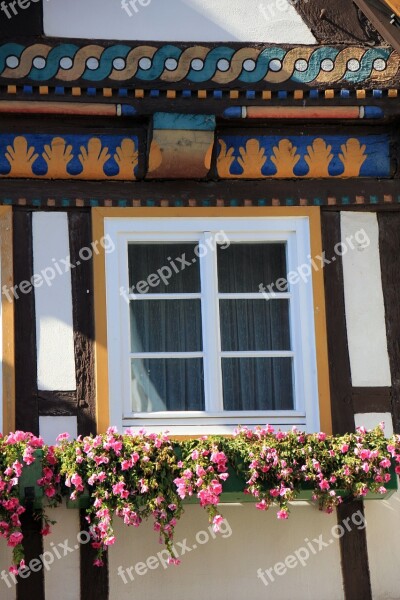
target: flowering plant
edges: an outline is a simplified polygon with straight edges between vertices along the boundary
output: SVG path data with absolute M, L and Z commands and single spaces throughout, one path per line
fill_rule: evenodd
M 103 566 L 102 556 L 107 547 L 115 543 L 112 521 L 114 515 L 121 518 L 126 525 L 137 527 L 151 515 L 154 520 L 154 528 L 170 552 L 172 562 L 176 560 L 172 548 L 174 527 L 182 511 L 182 504 L 174 480 L 180 472 L 172 443 L 165 434 L 147 434 L 142 430 L 135 436 L 128 431 L 125 435 L 118 434 L 115 428 L 110 428 L 105 435 L 89 436 L 71 443 L 64 437 L 60 439 L 60 446 L 55 449 L 60 465 L 60 472 L 66 487 L 70 489 L 70 500 L 76 500 L 87 488 L 90 496 L 90 504 L 86 516 L 92 541 L 92 545 L 97 551 L 96 566 Z
M 23 538 L 20 517 L 26 510 L 20 501 L 18 484 L 24 467 L 30 465 L 35 462 L 38 449 L 44 448 L 43 440 L 30 433 L 17 431 L 4 437 L 0 435 L 0 537 L 5 538 L 9 547 L 13 548 L 13 565 L 9 570 L 15 574 L 18 570 L 17 565 L 24 566 L 23 558 L 24 554 L 22 542 Z
M 400 436 L 394 436 L 390 442 L 384 436 L 383 424 L 369 432 L 360 426 L 356 432 L 342 436 L 329 436 L 324 433 L 306 434 L 294 428 L 291 432 L 274 431 L 273 427 L 257 428 L 253 431 L 246 428 L 239 428 L 235 433 L 234 440 L 226 440 L 224 444 L 227 455 L 236 468 L 243 471 L 246 477 L 245 493 L 252 494 L 257 501 L 256 507 L 261 510 L 267 510 L 272 503 L 277 503 L 280 509 L 277 515 L 279 519 L 287 519 L 289 515 L 288 502 L 295 499 L 302 489 L 307 488 L 312 489 L 312 499 L 318 502 L 319 508 L 329 513 L 343 501 L 343 497 L 364 497 L 370 491 L 381 494 L 386 493 L 385 483 L 391 480 L 390 469 L 394 458 L 397 464 L 395 470 L 400 476 Z
M 173 551 L 174 528 L 183 511 L 184 500 L 194 496 L 207 512 L 214 529 L 218 531 L 223 519 L 218 509 L 225 483 L 232 472 L 243 479 L 244 492 L 253 496 L 258 509 L 266 510 L 274 503 L 278 505 L 278 519 L 288 519 L 290 503 L 306 486 L 321 509 L 330 512 L 347 497 L 364 497 L 370 492 L 385 494 L 387 490 L 385 486 L 391 479 L 393 466 L 396 474 L 400 476 L 400 435 L 385 439 L 382 425 L 371 432 L 359 427 L 356 432 L 340 436 L 329 436 L 324 433 L 306 434 L 295 429 L 289 432 L 275 431 L 269 426 L 253 430 L 239 428 L 233 437 L 212 436 L 176 442 L 166 435 L 127 430 L 122 436 L 112 427 L 103 435 L 80 437 L 70 442 L 66 433 L 58 437 L 56 446 L 45 446 L 42 439 L 30 433 L 16 432 L 0 438 L 0 534 L 14 550 L 12 572 L 24 565 L 20 515 L 26 510 L 20 501 L 19 483 L 22 472 L 38 459 L 38 450 L 42 457 L 42 475 L 36 483 L 42 487 L 48 505 L 55 506 L 65 497 L 73 501 L 87 497 L 86 519 L 93 546 L 97 551 L 96 566 L 102 566 L 104 550 L 115 543 L 113 516 L 121 518 L 127 526 L 138 527 L 144 519 L 153 518 L 155 530 L 169 551 L 171 563 L 180 563 Z M 50 522 L 43 509 L 37 516 L 44 521 L 42 535 L 50 533 Z

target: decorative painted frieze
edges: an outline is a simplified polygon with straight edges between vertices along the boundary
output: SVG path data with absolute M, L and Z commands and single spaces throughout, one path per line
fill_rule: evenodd
M 19 178 L 74 179 L 99 180 L 103 179 L 132 180 L 137 179 L 139 159 L 139 140 L 137 136 L 115 135 L 86 135 L 64 134 L 60 135 L 42 134 L 28 134 L 24 135 L 0 134 L 0 177 Z
M 217 170 L 218 176 L 222 178 L 288 178 L 373 177 L 390 177 L 389 137 L 384 135 L 368 135 L 355 137 L 326 135 L 322 136 L 298 135 L 285 137 L 274 135 L 264 136 L 224 135 L 217 140 L 218 147 Z
M 220 179 L 304 178 L 322 178 L 391 177 L 390 137 L 386 134 L 356 136 L 332 135 L 263 135 L 225 134 L 215 137 L 215 120 L 213 116 L 155 113 L 153 135 L 148 156 L 139 136 L 116 135 L 50 134 L 0 134 L 0 178 L 26 178 L 135 181 L 144 177 L 143 165 L 148 162 L 147 177 L 151 179 L 205 179 L 214 167 Z M 212 158 L 216 154 L 216 166 Z
M 6 43 L 0 46 L 0 80 L 36 82 L 44 83 L 53 81 L 66 84 L 78 81 L 101 84 L 106 81 L 121 85 L 131 82 L 149 83 L 162 82 L 167 85 L 179 82 L 196 85 L 210 84 L 222 86 L 260 84 L 274 86 L 285 83 L 323 87 L 339 84 L 353 85 L 366 84 L 383 85 L 397 79 L 400 65 L 398 54 L 387 47 L 366 48 L 361 46 L 298 46 L 294 47 L 270 46 L 259 47 L 249 46 L 166 44 L 160 45 L 96 44 L 57 43 L 53 45 L 42 43 L 24 45 L 17 43 Z

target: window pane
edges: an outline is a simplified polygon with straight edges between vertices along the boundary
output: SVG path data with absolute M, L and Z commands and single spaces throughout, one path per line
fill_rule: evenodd
M 219 289 L 220 293 L 258 293 L 260 284 L 267 286 L 275 283 L 279 278 L 286 278 L 287 273 L 286 264 L 286 243 L 270 243 L 266 244 L 254 243 L 233 243 L 227 248 L 223 249 L 218 245 L 218 269 Z M 283 286 L 281 291 L 288 291 Z
M 201 300 L 132 300 L 130 304 L 131 324 L 131 352 L 193 352 L 202 351 Z
M 247 411 L 252 410 L 294 410 L 293 391 L 292 358 L 222 358 L 224 409 L 229 410 Z
M 130 293 L 136 294 L 153 293 L 200 293 L 200 281 L 199 260 L 194 251 L 197 247 L 196 243 L 173 244 L 139 244 L 131 243 L 128 247 Z M 148 282 L 145 284 L 139 282 Z
M 289 300 L 266 300 L 220 300 L 220 309 L 221 339 L 222 351 L 290 350 Z
M 204 400 L 203 371 L 203 359 L 131 359 L 131 380 L 132 408 L 134 412 L 156 412 L 169 410 L 182 411 L 192 410 L 197 411 L 204 410 L 205 404 Z

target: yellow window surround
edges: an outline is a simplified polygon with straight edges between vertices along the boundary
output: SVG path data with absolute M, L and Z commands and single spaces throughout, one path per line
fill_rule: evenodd
M 310 226 L 311 255 L 315 257 L 322 254 L 320 207 L 244 207 L 226 208 L 222 207 L 204 208 L 195 207 L 181 208 L 159 208 L 92 208 L 92 233 L 93 241 L 102 239 L 104 235 L 104 219 L 108 217 L 129 218 L 153 217 L 158 219 L 164 217 L 174 218 L 203 217 L 240 217 L 244 219 L 248 217 L 308 217 Z M 110 426 L 108 366 L 105 254 L 104 248 L 98 245 L 99 253 L 94 255 L 94 297 L 96 338 L 95 343 L 96 397 L 97 395 L 96 411 L 98 432 L 103 433 Z M 319 269 L 312 272 L 316 348 L 317 360 L 320 420 L 321 429 L 329 434 L 332 430 L 326 323 L 323 269 Z

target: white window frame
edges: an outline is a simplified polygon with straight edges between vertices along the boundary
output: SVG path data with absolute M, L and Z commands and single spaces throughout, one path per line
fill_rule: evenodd
M 223 230 L 231 242 L 285 242 L 287 249 L 287 272 L 296 271 L 301 265 L 310 264 L 310 233 L 309 218 L 305 216 L 293 217 L 208 217 L 175 218 L 165 217 L 142 217 L 134 218 L 104 217 L 104 232 L 114 240 L 116 251 L 106 254 L 107 343 L 108 353 L 110 417 L 111 423 L 120 427 L 144 427 L 149 431 L 167 430 L 175 434 L 231 433 L 238 424 L 250 426 L 270 424 L 287 430 L 295 425 L 307 431 L 317 431 L 320 427 L 312 276 L 293 285 L 289 282 L 287 293 L 275 293 L 280 297 L 290 299 L 291 352 L 270 352 L 271 356 L 294 355 L 294 394 L 295 410 L 283 411 L 222 411 L 222 384 L 221 369 L 217 367 L 221 356 L 214 356 L 214 360 L 208 361 L 210 369 L 205 368 L 205 407 L 209 409 L 211 396 L 220 399 L 219 410 L 207 411 L 174 411 L 150 413 L 132 413 L 130 387 L 130 340 L 129 305 L 120 292 L 121 288 L 129 290 L 128 255 L 128 242 L 193 242 L 204 241 L 204 235 L 211 236 Z M 208 343 L 219 329 L 215 320 L 220 294 L 210 297 L 207 293 L 207 284 L 212 277 L 216 286 L 216 264 L 211 251 L 200 262 L 202 285 L 201 294 L 189 294 L 202 299 L 203 343 L 203 353 L 209 357 L 213 351 Z M 144 294 L 144 299 L 160 298 L 160 294 Z M 255 289 L 254 298 L 263 297 Z M 274 282 L 263 282 L 266 287 Z M 259 353 L 250 352 L 249 357 Z

